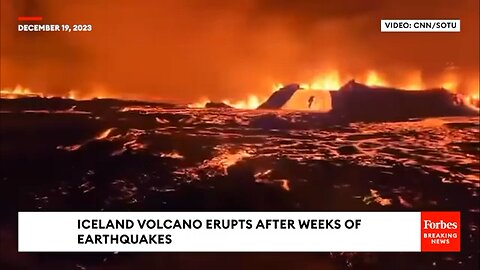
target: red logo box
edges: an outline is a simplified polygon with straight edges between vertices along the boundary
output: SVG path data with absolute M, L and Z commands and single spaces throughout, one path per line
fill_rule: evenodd
M 460 230 L 461 216 L 460 212 L 421 212 L 421 252 L 460 252 Z

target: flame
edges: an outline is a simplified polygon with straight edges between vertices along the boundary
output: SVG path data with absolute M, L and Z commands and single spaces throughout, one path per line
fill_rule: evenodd
M 234 108 L 239 109 L 256 109 L 261 103 L 261 99 L 256 95 L 249 95 L 248 99 L 247 100 L 243 100 L 235 101 L 233 102 L 227 99 L 220 101 L 223 103 Z M 199 102 L 197 102 L 189 104 L 188 105 L 189 108 L 205 108 L 206 104 L 212 101 L 209 100 L 204 98 Z
M 274 83 L 272 88 L 272 92 L 274 92 L 284 87 L 284 85 L 280 83 Z
M 311 89 L 318 89 L 335 90 L 341 87 L 340 77 L 338 71 L 334 71 L 329 73 L 328 73 L 315 78 L 312 84 L 311 85 Z
M 16 88 L 5 88 L 0 90 L 0 97 L 4 99 L 12 99 L 30 97 L 51 98 L 55 97 L 54 95 L 50 95 L 40 92 L 33 91 L 28 88 L 25 88 L 20 85 L 18 85 L 14 87 Z M 74 99 L 78 100 L 80 99 L 78 95 L 76 90 L 70 90 L 64 95 L 59 97 L 66 99 Z M 91 96 L 85 98 L 88 99 L 99 98 L 99 97 L 95 95 L 96 96 Z
M 231 101 L 227 99 L 222 100 L 221 102 L 227 105 L 237 109 L 256 109 L 261 103 L 261 98 L 258 97 L 260 96 L 254 95 L 253 94 L 248 96 L 248 99 L 245 100 Z M 206 104 L 210 102 L 211 102 L 211 100 L 207 98 L 204 97 L 197 102 L 186 105 L 190 108 L 205 108 Z M 275 91 L 284 86 L 280 84 L 277 84 L 272 87 L 280 87 L 273 90 Z
M 6 99 L 12 99 L 24 97 L 43 97 L 45 96 L 41 93 L 36 93 L 32 91 L 28 88 L 25 88 L 20 85 L 18 85 L 14 88 L 9 88 L 1 89 L 0 92 L 0 97 Z
M 63 96 L 63 98 L 72 99 L 78 99 L 77 92 L 78 91 L 71 90 L 66 94 L 68 95 Z
M 388 86 L 387 82 L 382 78 L 380 76 L 376 71 L 372 70 L 368 72 L 367 77 L 365 84 L 369 86 Z
M 471 95 L 466 95 L 468 96 L 464 97 L 464 101 L 469 105 L 474 108 L 478 109 L 480 106 L 480 101 L 479 96 L 478 94 L 475 94 Z
M 335 91 L 340 89 L 342 85 L 354 76 L 342 76 L 338 70 L 330 70 L 311 77 L 311 79 L 299 83 L 301 90 L 288 103 L 286 109 L 292 109 L 294 110 L 307 108 L 307 101 L 312 95 L 316 98 L 310 109 L 315 110 L 328 111 L 331 105 L 329 95 L 324 95 L 314 91 Z M 421 70 L 415 70 L 408 72 L 404 78 L 402 83 L 392 84 L 376 70 L 371 69 L 357 77 L 364 79 L 359 82 L 370 86 L 385 87 L 394 87 L 409 90 L 419 90 L 427 88 L 423 80 Z M 251 95 L 245 100 L 233 101 L 226 99 L 221 102 L 238 109 L 254 109 L 258 107 L 265 98 L 261 98 L 257 95 Z M 458 81 L 458 77 L 453 71 L 448 71 L 432 88 L 440 86 L 454 93 L 457 93 Z M 203 98 L 200 102 L 189 104 L 189 108 L 204 108 L 206 104 L 211 101 L 207 98 Z M 465 95 L 465 99 L 468 103 L 473 104 L 478 103 L 478 99 L 471 95 Z M 276 82 L 272 84 L 272 91 L 274 92 L 284 87 L 284 84 Z M 471 87 L 470 93 L 479 87 Z
M 421 71 L 414 71 L 406 75 L 405 83 L 399 86 L 402 88 L 406 90 L 417 90 L 424 89 L 425 87 L 422 79 L 422 75 Z
M 442 84 L 442 88 L 450 90 L 456 90 L 457 86 L 457 83 L 454 81 L 447 81 Z
M 445 73 L 443 77 L 442 88 L 447 89 L 453 92 L 456 92 L 458 87 L 459 81 L 458 77 L 454 72 L 448 71 L 450 72 Z
M 300 83 L 300 87 L 305 90 L 336 90 L 340 88 L 341 86 L 341 82 L 339 72 L 335 70 L 335 71 L 328 72 L 324 74 L 319 75 L 314 78 L 311 83 Z
M 228 105 L 237 109 L 254 109 L 258 107 L 261 103 L 261 102 L 258 96 L 254 95 L 250 95 L 247 100 L 243 100 L 235 102 L 231 102 L 228 100 L 223 100 L 222 102 Z
M 303 91 L 299 93 L 298 102 L 290 102 L 290 109 L 305 109 L 307 106 L 306 100 L 313 96 L 315 101 L 310 105 L 310 109 L 315 110 L 328 110 L 330 106 L 329 95 L 324 95 L 314 91 L 334 91 L 339 90 L 344 83 L 353 78 L 357 77 L 361 79 L 359 82 L 370 86 L 377 86 L 394 87 L 409 90 L 419 90 L 427 88 L 441 87 L 455 93 L 459 92 L 460 79 L 458 72 L 454 69 L 446 70 L 444 74 L 436 81 L 435 85 L 426 85 L 423 80 L 421 71 L 417 70 L 411 71 L 406 74 L 401 83 L 393 84 L 383 77 L 377 70 L 371 69 L 359 76 L 349 76 L 341 75 L 340 70 L 333 69 L 315 75 L 299 84 Z M 18 85 L 14 88 L 6 88 L 0 90 L 0 94 L 1 98 L 10 99 L 25 97 L 35 97 L 52 98 L 50 96 L 40 92 L 36 92 Z M 267 96 L 251 94 L 246 99 L 233 101 L 228 99 L 223 100 L 222 102 L 236 109 L 255 109 L 265 100 Z M 463 98 L 466 103 L 473 105 L 478 106 L 478 87 L 478 79 L 476 79 L 468 85 L 469 89 L 461 89 L 463 94 Z M 62 98 L 81 100 L 99 98 L 101 93 L 106 93 L 105 89 L 101 87 L 96 87 L 90 94 L 79 96 L 80 91 L 72 90 L 68 91 Z M 207 97 L 202 97 L 199 102 L 188 104 L 188 108 L 205 108 L 205 105 L 212 101 Z M 272 91 L 274 92 L 284 87 L 284 83 L 272 83 Z
M 187 107 L 192 108 L 205 108 L 206 104 L 210 102 L 210 100 L 205 98 L 202 98 L 201 101 L 193 103 L 187 105 Z
M 309 82 L 303 82 L 298 85 L 304 90 L 310 90 L 333 91 L 338 90 L 344 83 L 348 79 L 342 80 L 339 70 L 332 70 L 316 76 Z M 380 76 L 378 72 L 374 70 L 367 71 L 366 77 L 365 84 L 371 86 L 388 86 L 387 81 Z
M 204 108 L 207 103 L 208 103 L 208 101 L 206 102 L 198 102 L 192 103 L 187 105 L 188 108 Z

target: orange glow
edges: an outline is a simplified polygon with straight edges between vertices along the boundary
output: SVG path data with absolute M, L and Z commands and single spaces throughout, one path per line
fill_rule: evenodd
M 336 91 L 344 84 L 356 76 L 342 76 L 338 70 L 331 70 L 314 76 L 310 79 L 299 83 L 301 90 L 297 92 L 285 106 L 284 109 L 291 110 L 304 110 L 308 108 L 307 100 L 311 97 L 315 98 L 309 110 L 322 111 L 327 111 L 331 109 L 330 98 L 328 91 Z M 419 90 L 429 88 L 442 87 L 454 93 L 458 91 L 458 76 L 451 71 L 438 80 L 436 85 L 427 86 L 423 80 L 421 70 L 415 70 L 408 72 L 404 75 L 401 83 L 391 83 L 378 71 L 371 69 L 359 76 L 359 82 L 371 86 L 377 86 L 394 87 L 409 90 Z M 226 99 L 221 102 L 238 109 L 256 109 L 266 98 L 261 98 L 257 95 L 250 95 L 247 100 L 233 101 Z M 205 104 L 209 102 L 209 98 L 204 98 L 199 102 L 193 103 L 188 106 L 192 108 L 204 108 Z M 472 104 L 477 100 L 474 95 L 464 94 L 466 102 Z M 274 92 L 285 86 L 281 83 L 274 83 L 271 90 Z M 479 87 L 469 87 L 472 89 L 463 89 L 468 93 L 476 93 Z M 323 91 L 325 94 L 318 92 Z
M 107 138 L 111 132 L 112 131 L 116 128 L 110 128 L 106 130 L 101 133 L 97 136 L 94 138 L 97 140 L 102 140 Z
M 455 74 L 451 73 L 447 73 L 443 78 L 442 87 L 449 90 L 453 92 L 455 92 L 459 89 L 457 89 L 458 85 L 458 78 Z
M 82 144 L 74 144 L 76 145 L 66 146 L 58 146 L 57 149 L 59 149 L 63 150 L 68 151 L 70 152 L 79 150 L 82 146 Z
M 284 85 L 280 83 L 275 83 L 272 88 L 272 92 L 274 92 L 284 87 Z
M 222 102 L 232 107 L 239 109 L 254 109 L 258 107 L 261 103 L 260 99 L 255 95 L 250 95 L 247 100 L 243 100 L 235 102 L 231 102 L 228 100 L 223 100 Z
M 402 88 L 406 90 L 418 90 L 427 88 L 425 87 L 422 79 L 422 75 L 421 71 L 414 71 L 409 73 L 408 73 L 405 80 L 405 83 L 401 85 L 401 89 Z
M 203 98 L 202 99 L 202 100 L 198 102 L 193 103 L 186 105 L 190 108 L 203 108 L 207 105 L 206 104 L 210 102 L 210 100 Z
M 301 90 L 296 93 L 292 97 L 285 105 L 283 109 L 288 110 L 302 110 L 321 111 L 325 112 L 331 110 L 331 100 L 329 92 L 320 90 Z M 309 109 L 308 105 L 308 101 L 310 97 L 315 97 Z
M 339 89 L 346 82 L 353 78 L 349 77 L 341 77 L 339 70 L 333 70 L 317 75 L 310 80 L 300 83 L 300 87 L 304 90 L 312 90 L 331 91 L 335 91 Z M 363 83 L 370 86 L 387 86 L 389 85 L 385 79 L 375 70 L 369 70 L 364 77 L 366 78 Z
M 227 99 L 220 101 L 223 103 L 234 108 L 239 109 L 256 109 L 261 103 L 263 99 L 260 99 L 258 96 L 254 95 L 250 95 L 247 100 L 231 101 Z M 209 100 L 204 98 L 201 101 L 189 104 L 188 105 L 189 108 L 203 108 L 205 107 L 207 103 L 212 102 Z
M 314 79 L 310 86 L 310 89 L 315 89 L 332 90 L 336 90 L 341 87 L 340 77 L 338 71 L 334 71 L 322 75 L 315 78 Z
M 470 95 L 466 96 L 464 100 L 465 100 L 467 104 L 473 107 L 478 109 L 479 103 L 479 95 L 477 94 L 472 94 L 474 95 Z
M 383 74 L 373 69 L 370 69 L 362 74 L 350 75 L 347 76 L 338 70 L 331 70 L 317 74 L 308 79 L 299 82 L 301 90 L 296 93 L 285 107 L 288 110 L 304 110 L 327 111 L 331 109 L 329 91 L 336 91 L 349 80 L 353 78 L 359 78 L 358 82 L 371 86 L 379 86 L 394 87 L 409 90 L 418 90 L 438 87 L 442 87 L 454 93 L 462 93 L 466 103 L 478 106 L 478 83 L 475 79 L 467 85 L 463 84 L 462 89 L 458 89 L 460 84 L 460 77 L 455 70 L 448 70 L 432 84 L 432 82 L 428 85 L 423 81 L 422 72 L 418 70 L 407 72 L 401 78 L 401 82 L 392 83 L 383 76 Z M 256 109 L 262 102 L 268 98 L 268 94 L 258 94 L 250 93 L 246 99 L 238 100 L 225 99 L 220 101 L 225 104 L 237 109 Z M 40 97 L 49 98 L 53 97 L 40 92 L 36 92 L 18 85 L 14 88 L 5 88 L 0 91 L 1 97 L 8 99 L 23 97 Z M 114 98 L 116 97 L 103 94 L 108 92 L 103 88 L 97 86 L 94 90 L 87 95 L 84 94 L 79 96 L 80 91 L 72 90 L 60 97 L 79 100 L 91 99 L 106 96 Z M 212 101 L 219 102 L 203 96 L 198 102 L 188 104 L 188 108 L 204 108 L 207 103 Z M 283 83 L 272 83 L 272 91 L 274 92 L 284 87 Z M 307 99 L 314 97 L 314 102 L 308 107 Z M 325 92 L 324 94 L 317 91 Z
M 110 128 L 102 132 L 96 136 L 92 139 L 90 139 L 82 143 L 78 144 L 71 145 L 67 146 L 61 146 L 63 145 L 57 146 L 57 149 L 63 150 L 71 152 L 72 151 L 76 151 L 78 150 L 90 142 L 97 140 L 102 140 L 106 139 L 115 128 Z
M 426 88 L 457 85 L 459 92 L 465 93 L 464 86 L 472 76 L 478 81 L 479 67 L 478 55 L 479 1 L 471 0 L 453 2 L 428 0 L 430 4 L 420 4 L 416 1 L 404 1 L 398 6 L 398 0 L 388 0 L 367 4 L 362 1 L 349 1 L 348 5 L 340 1 L 264 1 L 259 0 L 225 1 L 170 0 L 158 1 L 106 1 L 70 1 L 47 0 L 18 0 L 14 1 L 1 1 L 1 47 L 0 88 L 14 87 L 17 83 L 48 95 L 81 98 L 104 97 L 181 103 L 198 102 L 203 97 L 216 102 L 226 99 L 238 107 L 250 107 L 248 95 L 254 95 L 261 100 L 270 95 L 273 83 L 305 83 L 308 87 L 332 90 L 351 80 L 409 88 L 420 85 L 416 79 L 406 80 L 404 74 L 413 70 L 421 70 Z M 431 18 L 462 17 L 462 32 L 457 34 L 380 34 L 376 26 L 380 17 L 401 17 L 409 14 L 414 17 L 420 14 Z M 19 16 L 26 12 L 41 13 L 52 22 L 72 21 L 93 24 L 94 30 L 87 34 L 39 34 L 19 33 L 16 28 Z M 451 67 L 450 71 L 460 75 L 456 83 L 440 79 L 446 67 Z M 76 90 L 71 96 L 67 93 L 72 89 Z M 370 79 L 366 74 L 373 69 Z M 275 90 L 282 86 L 274 85 Z
M 285 190 L 286 191 L 290 191 L 290 188 L 289 181 L 285 179 L 281 179 L 283 180 L 275 180 L 280 183 L 281 188 Z
M 335 71 L 328 72 L 324 74 L 321 74 L 313 78 L 310 83 L 305 83 L 307 82 L 300 83 L 300 87 L 303 89 L 308 90 L 338 90 L 341 86 L 341 82 L 339 72 L 335 70 Z
M 215 170 L 212 173 L 216 174 L 217 173 L 225 175 L 227 174 L 227 169 L 232 166 L 236 164 L 240 161 L 251 156 L 246 150 L 240 150 L 232 152 L 225 149 L 219 149 L 221 154 L 209 160 L 205 160 L 199 167 L 200 168 L 205 169 L 209 168 Z
M 454 91 L 457 87 L 457 83 L 454 81 L 447 81 L 442 84 L 442 88 L 443 88 Z
M 10 99 L 30 97 L 52 98 L 56 96 L 52 95 L 49 95 L 41 92 L 33 91 L 28 88 L 25 88 L 18 84 L 15 88 L 5 88 L 0 90 L 0 97 L 4 99 Z M 93 94 L 95 95 L 87 95 L 82 98 L 77 95 L 78 92 L 74 90 L 69 90 L 66 94 L 62 96 L 57 96 L 66 99 L 77 99 L 75 100 L 87 99 L 100 98 L 99 95 Z
M 366 81 L 365 82 L 366 85 L 371 86 L 388 86 L 388 83 L 383 79 L 380 76 L 377 72 L 372 70 L 368 72 Z
M 171 151 L 173 152 L 165 153 L 160 153 L 161 158 L 162 157 L 166 157 L 174 159 L 184 159 L 184 156 L 183 156 L 176 151 Z
M 78 99 L 77 94 L 76 96 L 76 91 L 72 90 L 68 92 L 66 96 L 64 96 L 64 98 L 73 99 Z
M 381 205 L 382 206 L 387 206 L 392 204 L 392 200 L 389 198 L 384 198 L 380 195 L 379 191 L 372 189 L 370 189 L 370 195 L 364 197 L 363 200 L 366 204 L 376 203 Z
M 0 90 L 0 94 L 1 98 L 8 99 L 13 99 L 23 97 L 43 97 L 45 96 L 41 93 L 36 93 L 27 88 L 24 88 L 20 85 L 18 85 L 14 88 L 8 88 L 2 89 Z

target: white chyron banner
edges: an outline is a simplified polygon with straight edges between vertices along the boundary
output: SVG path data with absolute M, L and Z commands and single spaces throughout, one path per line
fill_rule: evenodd
M 199 252 L 321 252 L 365 251 L 419 252 L 421 248 L 421 212 L 416 212 L 18 212 L 18 251 L 23 252 Z

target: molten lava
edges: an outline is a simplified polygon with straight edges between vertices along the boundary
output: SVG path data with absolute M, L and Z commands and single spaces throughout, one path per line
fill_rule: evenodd
M 94 138 L 97 140 L 101 140 L 106 139 L 115 128 L 110 128 L 106 130 L 101 133 Z

